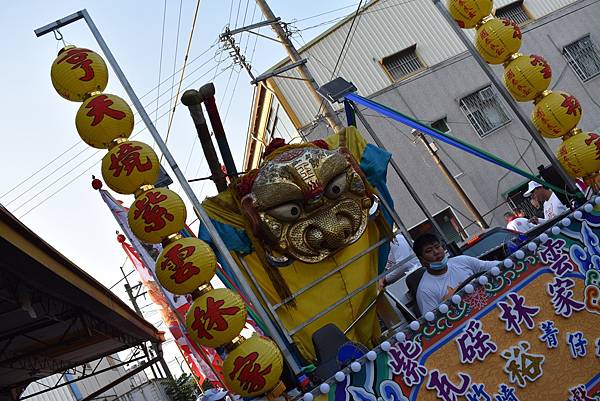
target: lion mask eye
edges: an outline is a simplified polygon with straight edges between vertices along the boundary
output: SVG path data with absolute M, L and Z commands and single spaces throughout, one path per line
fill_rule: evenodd
M 325 190 L 325 196 L 330 199 L 337 199 L 340 195 L 346 191 L 347 183 L 346 174 L 342 173 L 330 181 Z
M 289 222 L 295 221 L 300 216 L 302 211 L 301 206 L 294 202 L 289 202 L 270 209 L 265 212 L 277 219 Z

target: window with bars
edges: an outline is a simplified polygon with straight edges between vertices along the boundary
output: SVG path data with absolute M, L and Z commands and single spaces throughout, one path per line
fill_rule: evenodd
M 495 15 L 498 18 L 502 18 L 510 20 L 518 25 L 522 25 L 531 20 L 530 16 L 528 14 L 525 9 L 522 1 L 518 1 L 504 6 L 497 9 Z
M 499 128 L 509 123 L 510 119 L 499 99 L 497 94 L 490 85 L 478 91 L 460 99 L 460 107 L 463 112 L 479 136 L 483 138 Z
M 600 58 L 596 44 L 592 40 L 589 34 L 582 38 L 564 47 L 563 54 L 571 67 L 580 79 L 584 82 L 589 80 L 600 74 Z
M 393 80 L 398 81 L 417 71 L 424 69 L 424 65 L 418 57 L 416 53 L 416 45 L 415 45 L 389 56 L 383 58 L 381 63 Z

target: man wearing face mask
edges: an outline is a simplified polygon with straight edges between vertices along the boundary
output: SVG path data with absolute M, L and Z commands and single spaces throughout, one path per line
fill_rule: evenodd
M 471 256 L 463 255 L 449 258 L 440 240 L 434 234 L 424 234 L 416 239 L 413 246 L 413 250 L 421 262 L 422 266 L 426 268 L 417 290 L 416 299 L 419 308 L 422 314 L 435 309 L 442 302 L 453 295 L 456 289 L 466 280 L 474 274 L 487 271 L 501 262 L 499 261 L 482 261 Z

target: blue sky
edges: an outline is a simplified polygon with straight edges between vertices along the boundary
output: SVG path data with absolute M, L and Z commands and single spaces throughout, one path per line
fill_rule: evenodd
M 0 86 L 3 92 L 0 113 L 4 143 L 0 152 L 0 202 L 43 238 L 106 286 L 114 284 L 121 276 L 119 268 L 124 262 L 125 256 L 115 238 L 118 227 L 98 194 L 90 185 L 92 174 L 101 177 L 99 161 L 105 153 L 88 147 L 79 139 L 74 122 L 79 103 L 66 101 L 54 92 L 50 79 L 50 66 L 62 44 L 52 34 L 36 39 L 34 29 L 84 8 L 89 12 L 136 92 L 142 101 L 163 137 L 167 130 L 168 112 L 173 106 L 168 100 L 175 94 L 179 73 L 172 80 L 171 75 L 181 68 L 196 4 L 195 0 L 167 0 L 161 65 L 161 43 L 165 2 L 157 0 L 139 1 L 23 1 L 4 2 L 0 16 L 0 46 L 3 55 L 0 67 Z M 258 21 L 263 17 L 251 0 L 205 0 L 201 2 L 187 69 L 188 77 L 183 81 L 182 92 L 189 86 L 197 88 L 215 78 L 217 101 L 236 162 L 241 165 L 253 88 L 246 72 L 232 67 L 232 61 L 226 52 L 221 52 L 216 40 L 227 24 L 232 28 Z M 185 107 L 178 104 L 168 143 L 172 153 L 188 179 L 210 175 L 203 159 L 192 122 Z M 351 13 L 357 1 L 347 0 L 318 1 L 314 0 L 294 1 L 272 0 L 270 4 L 276 15 L 288 22 L 339 9 L 331 13 L 297 22 L 296 27 L 302 29 Z M 257 75 L 286 56 L 280 44 L 259 38 L 246 34 L 235 37 Z M 61 29 L 65 42 L 100 51 L 84 22 L 80 21 Z M 329 27 L 331 23 L 293 35 L 296 43 L 303 43 Z M 106 91 L 128 99 L 111 70 Z M 200 199 L 215 192 L 213 184 L 196 183 L 192 186 Z M 140 132 L 134 139 L 154 144 L 138 117 L 134 133 Z M 133 200 L 133 196 L 117 196 L 128 206 Z M 188 224 L 195 219 L 188 203 Z M 159 69 L 162 83 L 157 108 Z M 114 289 L 124 299 L 121 284 Z M 269 27 L 260 32 L 274 36 Z

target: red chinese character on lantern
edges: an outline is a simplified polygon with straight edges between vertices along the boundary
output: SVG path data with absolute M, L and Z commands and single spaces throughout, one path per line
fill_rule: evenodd
M 513 38 L 518 38 L 520 41 L 522 38 L 522 34 L 520 28 L 515 23 L 511 21 L 506 19 L 503 19 L 501 20 L 504 26 L 512 26 L 513 28 Z
M 240 311 L 240 308 L 235 306 L 231 307 L 222 308 L 225 302 L 224 300 L 215 301 L 213 297 L 207 297 L 206 311 L 198 307 L 194 309 L 194 319 L 191 328 L 196 331 L 199 339 L 205 338 L 210 340 L 215 337 L 209 333 L 209 330 L 224 331 L 228 328 L 228 324 L 224 317 L 226 315 L 232 316 L 236 314 Z
M 113 177 L 119 177 L 124 169 L 125 175 L 128 176 L 132 173 L 134 168 L 140 172 L 149 171 L 152 167 L 152 162 L 147 156 L 145 164 L 141 162 L 140 154 L 141 146 L 133 146 L 129 143 L 124 143 L 120 145 L 116 154 L 111 154 L 111 163 L 109 167 L 109 170 L 113 171 Z
M 87 58 L 90 51 L 91 50 L 80 48 L 73 49 L 67 50 L 65 56 L 58 61 L 57 60 L 57 64 L 60 64 L 65 61 L 69 64 L 74 66 L 70 69 L 82 68 L 86 74 L 82 77 L 78 80 L 85 81 L 91 81 L 94 77 L 94 71 L 91 65 L 93 61 Z
M 551 78 L 552 73 L 551 72 L 551 68 L 550 66 L 545 59 L 539 56 L 535 55 L 531 55 L 530 58 L 530 62 L 532 66 L 541 66 L 542 68 L 541 72 L 543 76 L 544 79 L 548 79 Z
M 159 192 L 148 191 L 143 194 L 143 198 L 135 201 L 134 219 L 138 219 L 140 215 L 146 224 L 144 231 L 148 233 L 154 231 L 158 231 L 165 227 L 167 219 L 169 221 L 174 221 L 174 215 L 168 212 L 166 208 L 159 206 L 159 203 L 167 199 L 167 195 L 162 194 Z
M 253 352 L 246 356 L 240 356 L 235 359 L 233 371 L 229 375 L 230 379 L 236 379 L 240 382 L 241 388 L 251 393 L 259 392 L 266 385 L 265 376 L 271 372 L 272 364 L 261 371 L 261 365 L 255 362 L 259 356 L 257 352 Z
M 595 143 L 594 144 L 596 148 L 596 160 L 600 160 L 600 137 L 599 135 L 594 133 L 590 133 L 586 139 L 585 142 L 588 146 L 593 143 Z
M 170 277 L 176 284 L 181 284 L 200 272 L 199 268 L 195 266 L 190 262 L 185 262 L 185 259 L 192 255 L 195 250 L 195 246 L 188 246 L 184 248 L 181 244 L 175 244 L 165 253 L 164 260 L 161 264 L 161 269 L 163 270 L 167 269 L 173 271 Z
M 565 98 L 561 106 L 567 108 L 567 114 L 576 116 L 579 113 L 581 113 L 581 107 L 579 101 L 574 97 L 576 96 L 568 95 L 564 93 L 560 95 Z
M 98 95 L 91 100 L 86 106 L 87 109 L 91 109 L 87 112 L 86 116 L 94 118 L 90 126 L 95 126 L 103 121 L 105 114 L 112 118 L 116 120 L 120 120 L 126 117 L 126 113 L 119 110 L 112 109 L 109 107 L 115 103 L 105 95 Z

